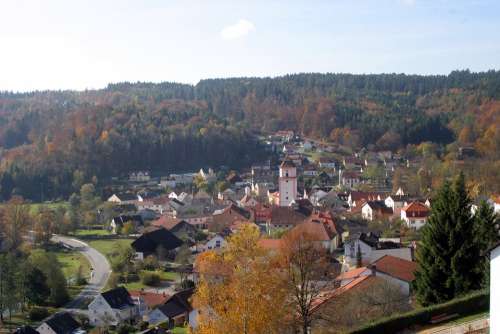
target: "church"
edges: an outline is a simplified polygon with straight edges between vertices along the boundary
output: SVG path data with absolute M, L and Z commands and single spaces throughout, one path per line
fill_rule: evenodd
M 289 206 L 294 203 L 297 198 L 297 170 L 295 164 L 286 156 L 279 168 L 279 206 Z

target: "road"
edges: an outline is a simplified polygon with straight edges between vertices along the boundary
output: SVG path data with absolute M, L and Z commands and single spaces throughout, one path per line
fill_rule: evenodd
M 88 259 L 93 270 L 93 274 L 87 285 L 80 293 L 77 297 L 64 306 L 65 309 L 76 312 L 82 312 L 82 310 L 86 310 L 89 300 L 91 301 L 105 286 L 111 272 L 111 267 L 106 257 L 95 249 L 90 247 L 85 243 L 79 240 L 73 238 L 56 235 L 52 240 L 56 242 L 60 242 L 80 252 Z

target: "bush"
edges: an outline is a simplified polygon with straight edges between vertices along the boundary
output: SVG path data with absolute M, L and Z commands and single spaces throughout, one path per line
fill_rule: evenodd
M 155 273 L 151 273 L 147 272 L 142 274 L 142 283 L 149 286 L 158 286 L 161 280 L 159 275 Z
M 126 324 L 120 324 L 117 329 L 116 332 L 119 334 L 126 334 L 136 332 L 136 330 L 133 326 Z
M 28 313 L 28 318 L 33 321 L 40 321 L 48 317 L 49 315 L 49 313 L 47 309 L 42 307 L 34 307 L 30 309 Z
M 159 263 L 157 257 L 153 255 L 148 255 L 144 260 L 143 264 L 143 268 L 147 270 L 157 270 L 159 267 Z
M 445 303 L 431 306 L 383 319 L 360 328 L 351 332 L 351 334 L 387 333 L 392 333 L 401 331 L 415 325 L 424 325 L 430 323 L 433 317 L 443 314 L 456 314 L 464 316 L 487 310 L 489 309 L 489 291 L 479 291 L 466 296 L 454 299 Z

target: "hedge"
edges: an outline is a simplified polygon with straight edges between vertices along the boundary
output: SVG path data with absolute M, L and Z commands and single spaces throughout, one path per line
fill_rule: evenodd
M 352 334 L 388 333 L 393 333 L 401 331 L 415 325 L 425 325 L 430 323 L 432 318 L 444 314 L 448 315 L 457 314 L 462 317 L 468 315 L 489 310 L 489 291 L 479 291 L 462 297 L 454 299 L 445 303 L 434 305 L 405 313 L 392 316 L 372 323 L 350 332 Z

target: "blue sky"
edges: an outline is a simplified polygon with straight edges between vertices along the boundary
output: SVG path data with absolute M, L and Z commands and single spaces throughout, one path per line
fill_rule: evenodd
M 308 72 L 393 73 L 445 74 L 455 69 L 470 69 L 476 71 L 500 68 L 500 0 L 445 1 L 401 0 L 258 1 L 229 1 L 207 0 L 194 1 L 140 0 L 38 0 L 0 0 L 0 90 L 67 89 L 101 88 L 110 82 L 129 81 L 171 81 L 195 83 L 204 78 L 244 76 L 275 76 L 289 73 Z

